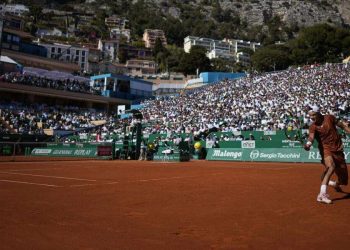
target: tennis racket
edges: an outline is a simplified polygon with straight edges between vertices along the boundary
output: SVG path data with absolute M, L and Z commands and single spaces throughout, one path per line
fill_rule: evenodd
M 304 125 L 303 121 L 301 118 L 293 116 L 289 116 L 285 123 L 285 125 L 284 132 L 287 139 L 293 141 L 297 141 L 301 143 L 301 145 L 304 145 L 305 144 L 306 136 L 303 135 L 302 130 L 302 129 Z

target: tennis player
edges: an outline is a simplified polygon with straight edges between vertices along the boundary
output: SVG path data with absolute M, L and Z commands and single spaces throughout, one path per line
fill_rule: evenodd
M 325 167 L 325 171 L 322 176 L 320 192 L 317 197 L 317 201 L 323 203 L 330 204 L 332 201 L 327 193 L 327 185 L 331 186 L 338 192 L 342 192 L 340 185 L 348 185 L 348 174 L 347 165 L 346 165 L 341 135 L 338 134 L 337 127 L 343 129 L 346 133 L 350 133 L 350 129 L 347 123 L 341 120 L 337 120 L 334 115 L 322 115 L 316 105 L 309 112 L 309 116 L 313 123 L 309 126 L 309 135 L 307 143 L 303 146 L 308 152 L 315 138 L 318 143 L 318 147 L 322 158 L 322 163 Z M 330 180 L 330 179 L 334 172 L 337 176 L 337 180 L 335 181 Z

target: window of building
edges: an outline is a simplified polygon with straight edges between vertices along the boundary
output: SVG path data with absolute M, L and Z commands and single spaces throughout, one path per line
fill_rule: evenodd
M 13 36 L 12 39 L 14 43 L 19 43 L 20 42 L 20 38 L 16 36 Z
M 55 53 L 55 47 L 51 47 L 51 53 Z

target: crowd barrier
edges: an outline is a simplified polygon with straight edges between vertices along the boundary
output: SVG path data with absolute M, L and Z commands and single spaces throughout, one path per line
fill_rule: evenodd
M 35 148 L 31 151 L 30 155 L 35 156 L 42 156 L 61 157 L 59 156 L 66 157 L 78 157 L 89 158 L 114 159 L 115 157 L 115 143 L 47 143 L 46 147 Z
M 301 143 L 297 141 L 289 140 L 282 136 L 281 130 L 278 132 L 273 140 L 259 140 L 227 141 L 221 141 L 216 145 L 207 141 L 200 141 L 200 147 L 196 150 L 193 145 L 182 141 L 186 148 L 173 145 L 173 142 L 165 146 L 161 141 L 148 159 L 158 161 L 187 161 L 191 159 L 204 159 L 212 161 L 243 161 L 288 162 L 319 162 L 321 157 L 318 151 L 316 143 L 313 146 L 312 150 L 308 152 L 304 150 Z M 69 143 L 37 142 L 12 142 L 3 140 L 0 143 L 0 161 L 14 160 L 17 156 L 30 157 L 53 158 L 96 159 L 129 159 L 125 154 L 125 147 L 131 156 L 135 146 L 130 140 L 126 145 L 125 141 L 109 142 Z M 350 163 L 350 139 L 343 139 L 345 150 L 346 161 Z M 163 153 L 168 148 L 172 148 L 171 153 Z M 189 134 L 182 134 L 183 139 Z M 151 135 L 155 138 L 160 135 Z M 222 133 L 218 132 L 218 138 Z M 134 157 L 130 157 L 131 159 L 138 159 Z
M 58 143 L 36 142 L 0 142 L 0 161 L 15 161 L 19 159 L 22 160 L 30 160 L 30 158 L 46 157 L 47 158 L 58 158 L 93 159 L 115 159 L 115 143 Z
M 309 151 L 306 151 L 302 148 L 253 148 L 249 149 L 239 148 L 210 148 L 208 150 L 206 159 L 213 161 L 243 161 L 266 162 L 296 162 L 305 163 L 320 162 L 321 156 L 317 148 L 314 148 Z M 345 154 L 346 162 L 350 164 L 350 148 L 345 148 Z

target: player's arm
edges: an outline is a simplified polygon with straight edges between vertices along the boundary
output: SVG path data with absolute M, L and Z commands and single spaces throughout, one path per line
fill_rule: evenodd
M 337 126 L 343 129 L 346 133 L 350 134 L 350 129 L 348 123 L 346 123 L 346 122 L 342 120 L 338 120 L 336 124 Z
M 315 133 L 310 131 L 309 134 L 308 139 L 305 145 L 304 144 L 304 149 L 307 151 L 309 151 L 313 143 L 315 137 Z

